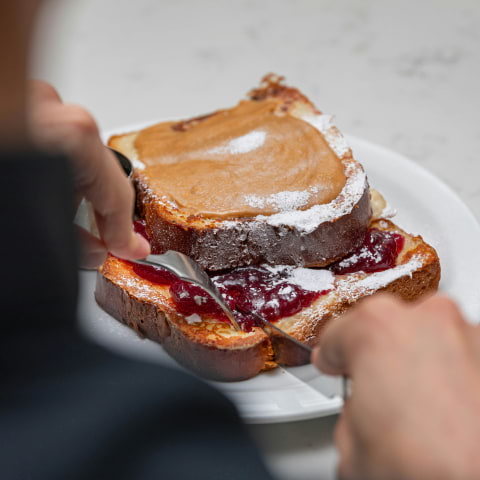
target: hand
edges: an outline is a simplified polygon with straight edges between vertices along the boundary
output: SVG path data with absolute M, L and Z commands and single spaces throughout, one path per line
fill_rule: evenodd
M 455 304 L 443 296 L 432 297 L 421 303 L 407 305 L 387 295 L 377 295 L 362 302 L 348 313 L 332 322 L 323 334 L 320 346 L 313 354 L 313 361 L 323 372 L 335 375 L 348 375 L 352 380 L 352 395 L 347 401 L 336 428 L 335 439 L 340 454 L 339 475 L 342 479 L 378 480 L 383 479 L 427 480 L 458 479 L 464 480 L 480 478 L 480 455 L 478 449 L 480 442 L 480 340 L 478 328 L 467 324 Z
M 67 154 L 73 163 L 74 181 L 78 204 L 83 196 L 93 204 L 100 236 L 100 240 L 79 227 L 80 238 L 83 245 L 82 267 L 91 268 L 98 267 L 105 259 L 108 251 L 122 258 L 133 259 L 145 257 L 151 251 L 148 242 L 141 236 L 134 233 L 132 227 L 132 217 L 134 205 L 134 194 L 132 185 L 125 176 L 113 154 L 102 144 L 96 123 L 90 114 L 80 107 L 63 103 L 53 87 L 43 81 L 32 81 L 30 86 L 29 119 L 30 133 L 36 145 L 43 150 Z

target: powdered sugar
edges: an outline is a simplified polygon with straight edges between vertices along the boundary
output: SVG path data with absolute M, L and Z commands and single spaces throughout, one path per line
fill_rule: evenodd
M 268 216 L 259 215 L 255 218 L 259 221 L 263 221 L 273 226 L 289 226 L 295 228 L 303 234 L 307 234 L 313 232 L 322 223 L 336 219 L 351 212 L 353 208 L 358 202 L 364 193 L 367 186 L 367 182 L 366 175 L 361 166 L 355 162 L 349 161 L 346 166 L 346 182 L 341 192 L 337 198 L 327 204 L 316 205 L 306 210 L 293 210 L 282 212 Z
M 178 210 L 178 205 L 170 198 L 166 195 L 160 195 L 151 188 L 147 186 L 148 182 L 142 182 L 145 189 L 145 193 L 149 198 L 153 202 L 163 205 L 172 209 Z
M 329 145 L 339 158 L 341 157 L 350 151 L 347 141 L 337 128 L 332 123 L 332 115 L 322 114 L 320 115 L 305 115 L 300 118 L 316 128 L 322 133 Z
M 306 210 L 299 210 L 297 206 L 286 208 L 275 214 L 269 216 L 259 215 L 255 219 L 277 227 L 282 226 L 292 227 L 304 234 L 312 233 L 322 223 L 336 219 L 351 212 L 364 193 L 367 186 L 367 179 L 362 167 L 349 155 L 350 149 L 345 139 L 338 129 L 331 122 L 332 117 L 325 114 L 319 115 L 304 115 L 300 117 L 320 131 L 329 145 L 342 162 L 345 169 L 346 182 L 342 190 L 336 199 L 327 204 L 316 205 Z
M 114 283 L 128 291 L 132 291 L 138 299 L 149 301 L 156 301 L 165 302 L 165 297 L 169 295 L 166 290 L 160 289 L 137 276 L 123 275 L 118 277 Z
M 172 200 L 165 195 L 163 195 L 159 197 L 161 202 L 162 203 L 171 207 L 171 208 L 178 209 L 178 205 Z
M 207 302 L 208 300 L 209 299 L 205 296 L 195 295 L 194 298 L 194 302 L 199 306 Z M 187 295 L 188 297 L 188 294 Z
M 200 315 L 194 313 L 194 314 L 185 317 L 186 322 L 189 324 L 194 324 L 199 323 L 203 320 L 202 319 L 200 316 Z
M 273 266 L 267 265 L 262 266 L 275 275 L 279 275 L 279 279 L 278 283 L 284 283 L 297 285 L 303 289 L 309 291 L 323 291 L 332 289 L 334 284 L 334 274 L 328 270 L 322 269 L 315 269 L 282 265 Z M 288 294 L 291 287 L 287 285 L 280 291 L 283 294 Z
M 140 160 L 136 151 L 134 149 L 133 152 L 130 153 L 130 159 L 134 168 L 138 170 L 144 170 L 146 167 L 146 165 Z
M 382 259 L 382 255 L 378 250 L 372 251 L 363 248 L 359 254 L 355 254 L 343 260 L 338 263 L 338 267 L 343 268 L 349 267 L 355 264 L 360 260 L 364 259 L 365 260 L 370 260 L 378 264 Z
M 221 145 L 212 149 L 208 150 L 208 154 L 231 154 L 231 155 L 247 153 L 260 147 L 264 144 L 266 137 L 266 132 L 261 130 L 254 130 L 246 134 L 231 140 L 225 145 Z
M 272 194 L 266 197 L 255 195 L 246 195 L 244 198 L 245 202 L 250 206 L 254 208 L 264 208 L 268 206 L 272 207 L 278 211 L 281 212 L 292 210 L 296 210 L 306 205 L 311 197 L 311 191 L 284 191 L 278 193 Z M 315 189 L 311 189 L 313 193 Z
M 397 213 L 397 210 L 389 205 L 390 204 L 387 204 L 380 214 L 379 218 L 389 219 L 394 217 Z
M 328 270 L 318 269 L 311 269 L 299 267 L 293 269 L 289 282 L 300 286 L 302 289 L 310 291 L 323 291 L 332 289 L 334 282 L 334 274 Z
M 361 288 L 370 289 L 377 289 L 382 288 L 401 277 L 408 275 L 411 277 L 414 271 L 418 269 L 422 266 L 422 261 L 418 256 L 414 256 L 410 261 L 405 264 L 399 265 L 391 269 L 380 272 L 377 272 L 366 277 L 359 281 L 357 285 Z
M 336 283 L 336 290 L 341 300 L 347 299 L 351 301 L 356 300 L 361 297 L 375 292 L 380 289 L 385 287 L 396 280 L 404 276 L 412 276 L 414 272 L 423 266 L 423 262 L 421 256 L 413 256 L 407 263 L 399 265 L 390 269 L 362 276 L 362 274 L 349 274 L 339 279 Z

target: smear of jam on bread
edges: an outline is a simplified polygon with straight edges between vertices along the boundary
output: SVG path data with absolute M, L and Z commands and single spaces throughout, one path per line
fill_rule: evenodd
M 372 273 L 386 270 L 394 267 L 399 253 L 402 251 L 405 240 L 403 236 L 394 232 L 387 232 L 373 228 L 368 231 L 362 245 L 348 256 L 330 266 L 329 269 L 336 274 L 340 275 L 359 272 Z
M 321 296 L 329 293 L 329 289 L 314 291 L 305 289 L 291 281 L 291 267 L 276 267 L 257 266 L 238 268 L 214 278 L 214 282 L 232 310 L 237 307 L 243 311 L 252 311 L 271 322 L 294 315 L 310 305 Z M 404 244 L 404 237 L 399 234 L 370 228 L 365 238 L 363 245 L 348 256 L 330 267 L 331 271 L 338 275 L 361 272 L 370 273 L 381 271 L 394 267 L 398 255 Z M 222 321 L 228 322 L 227 318 L 213 299 L 199 287 L 183 281 L 163 268 L 133 264 L 133 271 L 140 277 L 153 283 L 170 287 L 170 294 L 178 312 L 186 316 L 195 315 L 208 315 Z M 257 323 L 252 315 L 238 313 L 237 318 L 244 331 L 250 331 Z M 136 221 L 134 230 L 146 237 L 144 222 Z

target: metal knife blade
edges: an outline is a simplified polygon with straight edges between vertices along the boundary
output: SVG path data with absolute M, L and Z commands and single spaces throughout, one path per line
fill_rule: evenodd
M 345 403 L 348 393 L 348 381 L 346 377 L 335 377 L 322 374 L 318 371 L 318 375 L 312 376 L 307 374 L 303 371 L 296 370 L 296 367 L 287 368 L 289 373 L 319 392 L 323 395 L 330 398 L 340 397 Z M 251 315 L 261 324 L 263 329 L 271 338 L 274 343 L 276 337 L 280 337 L 287 340 L 290 344 L 303 351 L 308 357 L 308 363 L 310 363 L 310 356 L 313 348 L 296 339 L 253 311 L 247 311 L 236 306 L 236 310 L 241 313 Z

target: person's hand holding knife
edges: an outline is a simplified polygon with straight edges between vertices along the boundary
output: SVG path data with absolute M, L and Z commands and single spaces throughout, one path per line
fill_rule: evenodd
M 104 260 L 108 251 L 125 259 L 136 259 L 146 257 L 150 252 L 150 247 L 146 239 L 132 231 L 132 217 L 134 205 L 134 192 L 130 181 L 126 178 L 115 157 L 102 143 L 96 123 L 92 116 L 81 107 L 63 103 L 57 91 L 50 85 L 44 82 L 36 80 L 30 83 L 28 113 L 30 135 L 38 148 L 48 151 L 66 154 L 72 161 L 75 188 L 78 202 L 84 197 L 91 202 L 95 211 L 100 240 L 79 226 L 79 235 L 83 246 L 81 263 L 82 267 L 91 268 L 99 266 Z
M 313 361 L 325 374 L 346 375 L 352 380 L 352 393 L 345 405 L 336 428 L 335 437 L 340 456 L 339 475 L 342 480 L 363 480 L 398 479 L 407 480 L 480 479 L 480 456 L 477 449 L 480 444 L 480 332 L 478 327 L 467 324 L 454 302 L 442 296 L 434 296 L 421 303 L 407 304 L 386 295 L 379 295 L 363 301 L 345 315 L 330 323 L 323 334 L 320 346 L 313 354 Z

